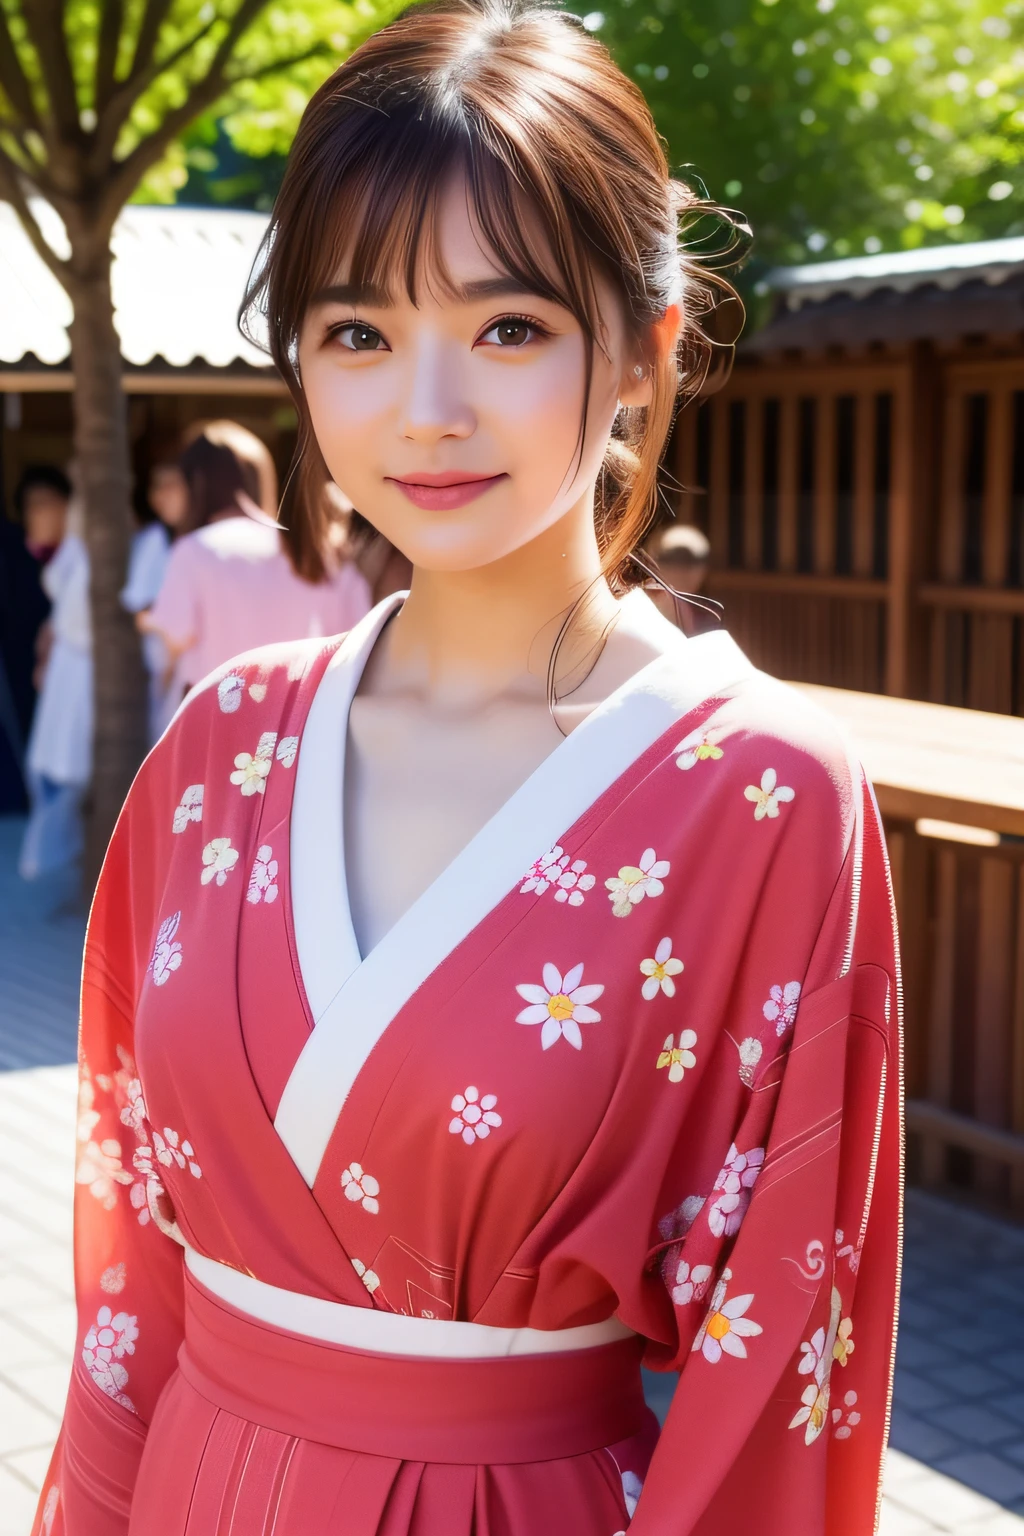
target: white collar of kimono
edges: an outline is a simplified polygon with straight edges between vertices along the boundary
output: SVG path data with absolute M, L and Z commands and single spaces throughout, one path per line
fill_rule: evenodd
M 709 698 L 755 671 L 727 633 L 715 632 L 675 644 L 608 697 L 565 738 L 494 815 L 364 959 L 360 955 L 350 915 L 345 869 L 343 791 L 348 712 L 373 643 L 406 594 L 397 594 L 377 606 L 343 641 L 318 684 L 301 737 L 291 821 L 291 893 L 299 966 L 315 1025 L 287 1082 L 275 1118 L 276 1130 L 308 1185 L 312 1186 L 336 1123 L 357 1076 L 386 1028 L 425 980 L 617 778 L 675 722 Z

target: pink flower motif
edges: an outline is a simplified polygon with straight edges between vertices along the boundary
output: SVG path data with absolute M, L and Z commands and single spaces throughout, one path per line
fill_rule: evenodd
M 174 939 L 181 920 L 181 912 L 179 911 L 163 921 L 157 933 L 153 955 L 148 968 L 155 985 L 160 986 L 165 984 L 173 972 L 180 968 L 182 961 L 182 945 Z
M 352 1162 L 341 1174 L 341 1183 L 346 1199 L 354 1203 L 359 1202 L 364 1210 L 373 1215 L 379 1214 L 379 1200 L 380 1186 L 378 1180 L 364 1171 L 360 1163 Z
M 738 1153 L 736 1146 L 732 1143 L 725 1164 L 716 1179 L 713 1192 L 718 1196 L 710 1205 L 708 1213 L 709 1228 L 716 1237 L 732 1236 L 739 1230 L 751 1198 L 751 1193 L 764 1162 L 764 1148 L 754 1148 L 744 1154 Z
M 680 1261 L 676 1273 L 676 1282 L 671 1292 L 673 1302 L 678 1306 L 684 1306 L 703 1298 L 713 1270 L 710 1265 L 695 1265 L 692 1270 L 687 1261 Z
M 797 981 L 791 981 L 783 985 L 773 985 L 770 989 L 769 997 L 763 1006 L 763 1013 L 765 1018 L 776 1023 L 776 1034 L 781 1037 L 795 1021 L 801 992 L 801 984 Z
M 125 1354 L 133 1354 L 138 1335 L 137 1318 L 124 1312 L 113 1314 L 110 1307 L 102 1306 L 98 1311 L 96 1321 L 88 1330 L 83 1340 L 82 1359 L 92 1379 L 102 1391 L 132 1412 L 136 1411 L 131 1399 L 126 1396 L 123 1390 L 128 1380 L 128 1371 L 119 1363 Z
M 100 1277 L 100 1286 L 103 1291 L 109 1294 L 118 1294 L 123 1290 L 126 1282 L 126 1267 L 123 1261 L 104 1269 Z
M 489 1136 L 491 1128 L 501 1127 L 501 1116 L 495 1112 L 497 1097 L 493 1094 L 487 1094 L 481 1097 L 476 1086 L 470 1086 L 461 1094 L 457 1094 L 450 1103 L 455 1114 L 449 1125 L 449 1133 L 461 1136 L 466 1145 L 473 1146 L 478 1139 L 484 1139 Z
M 201 823 L 203 815 L 204 785 L 198 784 L 188 786 L 183 793 L 180 801 L 173 814 L 172 829 L 175 834 L 183 833 L 191 822 Z

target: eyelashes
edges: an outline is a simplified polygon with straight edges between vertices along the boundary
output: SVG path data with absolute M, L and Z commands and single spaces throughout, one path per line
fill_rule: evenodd
M 492 320 L 478 336 L 474 346 L 484 342 L 508 350 L 520 350 L 535 340 L 547 340 L 552 334 L 551 330 L 532 315 L 509 312 Z M 392 350 L 377 327 L 354 317 L 328 326 L 324 335 L 324 345 L 335 341 L 346 351 L 378 353 Z

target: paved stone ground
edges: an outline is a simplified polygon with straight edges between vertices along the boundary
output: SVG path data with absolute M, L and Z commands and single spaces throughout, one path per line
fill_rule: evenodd
M 77 978 L 84 917 L 60 885 L 22 886 L 13 870 L 20 824 L 0 818 L 0 1536 L 26 1536 L 60 1418 L 75 1335 L 70 1240 L 73 1171 Z M 1024 1230 L 914 1190 L 908 1197 L 907 1243 L 892 1441 L 887 1467 L 881 1536 L 1024 1536 Z M 650 1399 L 663 1411 L 672 1382 L 651 1377 Z

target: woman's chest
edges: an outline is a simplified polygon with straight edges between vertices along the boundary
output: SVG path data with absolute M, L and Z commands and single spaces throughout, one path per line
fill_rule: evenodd
M 367 954 L 522 785 L 561 739 L 542 701 L 504 701 L 472 714 L 441 716 L 407 701 L 356 697 L 349 717 L 344 794 L 344 860 L 352 918 L 361 953 Z

